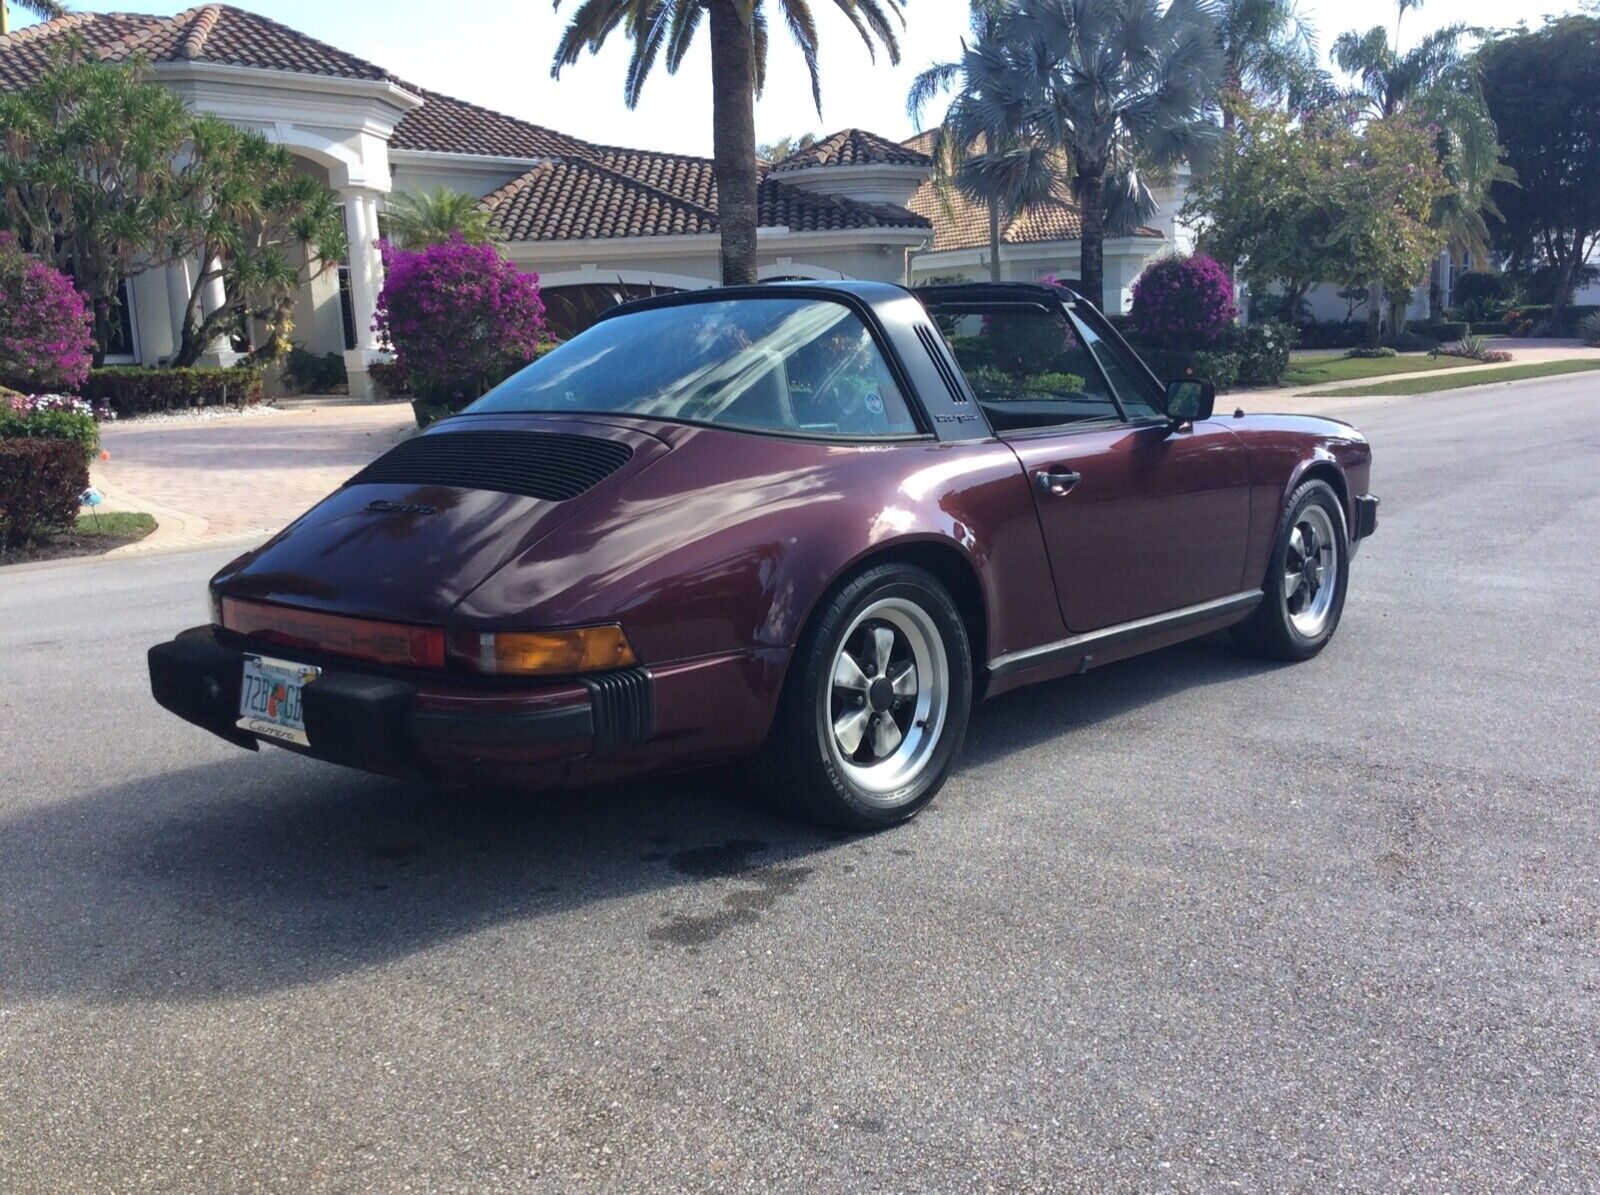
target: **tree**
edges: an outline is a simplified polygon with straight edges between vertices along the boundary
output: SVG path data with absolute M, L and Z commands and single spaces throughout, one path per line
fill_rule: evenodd
M 1368 119 L 1386 119 L 1404 113 L 1413 124 L 1437 127 L 1432 154 L 1451 186 L 1443 192 L 1432 218 L 1451 246 L 1483 255 L 1488 231 L 1482 213 L 1493 210 L 1489 191 L 1494 182 L 1510 177 L 1501 165 L 1496 128 L 1482 94 L 1476 62 L 1461 48 L 1466 26 L 1451 25 L 1429 33 L 1403 54 L 1398 49 L 1398 30 L 1405 11 L 1419 6 L 1419 0 L 1398 0 L 1395 45 L 1381 26 L 1360 34 L 1348 31 L 1335 40 L 1332 56 L 1341 69 L 1357 78 L 1349 96 Z M 1441 290 L 1437 261 L 1431 265 L 1432 314 L 1437 316 Z M 1369 297 L 1369 329 L 1380 321 L 1380 296 L 1374 282 Z M 1394 308 L 1397 323 L 1404 310 L 1403 303 Z
M 1587 259 L 1600 245 L 1600 87 L 1600 19 L 1573 16 L 1550 21 L 1540 30 L 1493 39 L 1480 52 L 1485 98 L 1502 135 L 1507 163 L 1516 170 L 1520 186 L 1497 182 L 1491 194 L 1502 216 L 1493 229 L 1493 245 L 1518 264 L 1542 263 L 1556 276 L 1552 321 L 1558 323 Z
M 1299 12 L 1294 0 L 1223 0 L 1218 10 L 1218 29 L 1224 64 L 1224 83 L 1229 93 L 1259 103 L 1287 100 L 1293 104 L 1318 91 L 1325 75 L 1321 68 L 1315 26 Z M 1233 105 L 1223 105 L 1224 130 L 1232 130 L 1236 121 Z
M 1185 160 L 1202 165 L 1217 142 L 1219 130 L 1209 117 L 1223 70 L 1216 24 L 1204 0 L 1173 0 L 1165 9 L 1155 0 L 1017 0 L 988 19 L 958 62 L 939 67 L 936 79 L 962 82 L 945 120 L 963 144 L 1010 156 L 1014 174 L 1027 162 L 1060 162 L 1066 167 L 1081 213 L 1080 276 L 1083 293 L 1098 306 L 1103 302 L 1103 256 L 1106 231 L 1133 227 L 1156 210 L 1146 179 L 1163 176 Z
M 814 133 L 807 132 L 796 136 L 785 136 L 773 142 L 758 145 L 756 149 L 757 158 L 761 161 L 770 164 L 782 161 L 795 153 L 810 147 L 818 140 Z
M 987 210 L 990 280 L 1001 281 L 1001 232 L 1015 217 L 1053 194 L 1057 164 L 1051 161 L 1048 147 L 1036 140 L 1031 142 L 1013 133 L 1005 136 L 982 120 L 987 98 L 984 89 L 993 81 L 981 73 L 967 74 L 965 57 L 957 62 L 934 64 L 919 74 L 908 95 L 908 113 L 918 124 L 925 106 L 937 95 L 953 88 L 957 94 L 933 137 L 931 153 L 936 165 L 936 184 L 942 205 L 949 211 L 951 188 Z M 970 29 L 976 42 L 989 37 L 999 9 L 996 5 L 973 4 Z
M 163 261 L 159 248 L 177 221 L 175 163 L 187 144 L 189 121 L 181 99 L 169 89 L 143 81 L 137 68 L 103 64 L 80 55 L 54 63 L 33 86 L 0 96 L 0 192 L 5 196 L 0 221 L 16 232 L 23 247 L 71 277 L 92 304 L 99 362 L 111 335 L 121 281 Z
M 489 213 L 481 209 L 478 197 L 442 186 L 431 191 L 397 193 L 387 200 L 384 211 L 384 228 L 387 239 L 398 247 L 414 249 L 445 242 L 458 235 L 469 244 L 484 244 L 500 238 L 500 233 L 491 224 Z
M 54 19 L 65 15 L 68 9 L 53 0 L 13 0 L 18 7 L 44 20 Z M 0 0 L 0 36 L 9 32 L 8 5 L 6 0 Z
M 245 131 L 207 114 L 191 120 L 189 144 L 177 180 L 179 218 L 168 238 L 167 259 L 198 262 L 185 309 L 180 344 L 171 364 L 188 367 L 241 316 L 260 333 L 259 357 L 273 357 L 285 348 L 294 298 L 300 286 L 312 277 L 336 267 L 346 248 L 343 222 L 334 191 L 297 168 L 291 153 L 256 133 Z M 220 279 L 228 303 L 209 312 L 204 310 L 203 295 Z
M 624 85 L 624 99 L 630 108 L 636 106 L 645 80 L 664 49 L 669 74 L 679 69 L 703 17 L 708 18 L 711 59 L 714 173 L 717 186 L 722 277 L 725 284 L 752 283 L 757 280 L 756 243 L 759 176 L 754 131 L 754 102 L 764 83 L 768 39 L 767 0 L 582 0 L 563 34 L 552 63 L 552 77 L 578 60 L 585 48 L 595 53 L 619 28 L 632 43 L 633 52 Z M 904 22 L 899 0 L 834 0 L 875 58 L 875 42 L 883 45 L 893 63 L 899 62 L 899 47 L 890 16 Z M 817 27 L 810 0 L 773 0 L 806 61 L 817 111 L 821 109 Z

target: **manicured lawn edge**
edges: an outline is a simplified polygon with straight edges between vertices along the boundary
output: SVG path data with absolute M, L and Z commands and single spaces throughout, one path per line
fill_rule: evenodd
M 1348 387 L 1307 392 L 1306 397 L 1350 397 L 1414 395 L 1505 382 L 1533 379 L 1600 370 L 1600 360 L 1573 359 L 1549 362 L 1514 365 L 1474 372 L 1408 378 L 1370 386 Z
M 8 550 L 0 549 L 0 566 L 74 557 L 101 555 L 111 550 L 144 538 L 156 529 L 157 522 L 153 516 L 142 512 L 100 512 L 97 525 L 94 514 L 81 514 L 72 530 L 54 535 L 24 547 Z
M 1348 358 L 1335 354 L 1324 357 L 1292 359 L 1279 384 L 1287 386 L 1302 386 L 1458 367 L 1469 362 L 1461 358 L 1445 356 L 1434 358 L 1417 352 L 1386 358 Z

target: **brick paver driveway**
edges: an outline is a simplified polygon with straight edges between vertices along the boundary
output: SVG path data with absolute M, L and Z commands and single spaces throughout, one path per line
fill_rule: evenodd
M 101 439 L 111 457 L 95 464 L 94 475 L 111 505 L 153 511 L 161 522 L 161 530 L 147 542 L 151 547 L 242 538 L 275 532 L 392 444 L 414 423 L 408 403 L 333 407 L 209 419 L 150 420 L 104 426 Z

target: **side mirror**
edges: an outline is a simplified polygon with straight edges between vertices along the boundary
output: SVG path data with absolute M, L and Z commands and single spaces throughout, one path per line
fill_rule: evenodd
M 1202 379 L 1182 379 L 1168 383 L 1166 391 L 1166 410 L 1171 423 L 1178 424 L 1208 419 L 1212 416 L 1215 400 L 1215 387 L 1212 382 Z

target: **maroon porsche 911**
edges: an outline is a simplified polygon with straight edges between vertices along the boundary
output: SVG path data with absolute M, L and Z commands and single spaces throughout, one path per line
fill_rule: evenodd
M 931 799 L 955 765 L 975 700 L 1228 627 L 1246 649 L 1293 661 L 1321 651 L 1339 624 L 1354 548 L 1377 524 L 1367 441 L 1347 424 L 1306 416 L 1213 416 L 1213 387 L 1195 379 L 1162 385 L 1091 305 L 1059 289 L 1007 283 L 906 289 L 878 283 L 790 283 L 667 295 L 624 305 L 452 417 L 391 449 L 264 545 L 227 565 L 210 583 L 212 621 L 149 651 L 153 695 L 168 710 L 245 748 L 265 740 L 325 760 L 383 773 L 527 787 L 597 783 L 749 756 L 752 782 L 805 815 L 867 829 L 910 817 Z

